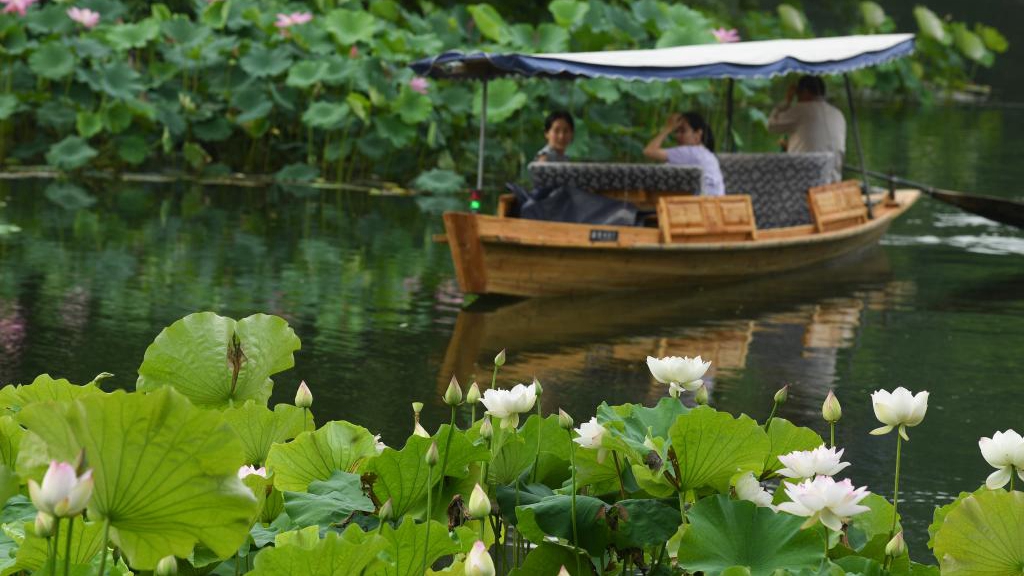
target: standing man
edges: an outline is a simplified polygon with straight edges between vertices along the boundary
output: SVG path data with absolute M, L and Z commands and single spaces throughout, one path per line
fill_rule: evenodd
M 842 112 L 825 100 L 825 85 L 820 77 L 805 75 L 788 88 L 785 101 L 773 109 L 768 119 L 768 131 L 775 133 L 787 134 L 788 138 L 787 151 L 795 153 L 804 152 L 832 152 L 835 156 L 835 163 L 832 173 L 832 181 L 840 181 L 845 151 L 846 123 Z

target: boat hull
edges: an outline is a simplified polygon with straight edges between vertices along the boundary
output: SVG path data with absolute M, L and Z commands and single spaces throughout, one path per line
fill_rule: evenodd
M 806 227 L 760 232 L 758 240 L 748 241 L 701 243 L 659 243 L 654 229 L 622 228 L 520 220 L 463 213 L 446 213 L 444 217 L 448 242 L 452 252 L 460 287 L 468 293 L 522 296 L 545 296 L 628 290 L 692 283 L 707 284 L 731 281 L 793 270 L 830 260 L 877 242 L 895 218 L 916 202 L 918 191 L 901 191 L 897 201 L 876 209 L 876 217 L 863 224 L 836 231 L 820 233 Z M 616 232 L 614 241 L 608 242 L 612 232 Z

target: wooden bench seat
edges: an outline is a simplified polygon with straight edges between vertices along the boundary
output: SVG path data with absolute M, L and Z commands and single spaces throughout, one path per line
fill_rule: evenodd
M 657 214 L 662 243 L 687 243 L 755 240 L 757 234 L 751 198 L 749 195 L 732 195 L 712 197 L 706 196 L 663 196 L 658 199 Z
M 813 187 L 808 190 L 808 201 L 816 232 L 825 232 L 838 230 L 862 224 L 867 222 L 868 214 L 861 190 L 861 183 L 855 179 L 841 182 Z

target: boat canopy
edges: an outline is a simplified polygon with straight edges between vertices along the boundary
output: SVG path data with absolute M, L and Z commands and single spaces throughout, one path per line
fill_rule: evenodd
M 411 63 L 411 67 L 418 75 L 436 78 L 487 80 L 509 75 L 566 79 L 583 78 L 609 78 L 631 81 L 678 80 L 712 78 L 763 78 L 792 73 L 820 75 L 845 73 L 857 69 L 879 65 L 911 54 L 914 48 L 914 34 L 877 34 L 805 39 L 788 39 L 693 45 L 656 49 L 568 53 L 526 54 L 516 53 L 495 54 L 480 52 L 467 53 L 452 51 Z

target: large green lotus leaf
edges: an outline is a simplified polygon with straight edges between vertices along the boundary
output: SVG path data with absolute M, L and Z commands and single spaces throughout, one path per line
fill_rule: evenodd
M 1009 48 L 1009 44 L 1007 40 L 996 28 L 977 23 L 975 26 L 975 31 L 982 39 L 987 49 L 997 53 L 1003 53 Z
M 945 521 L 935 536 L 934 554 L 939 560 L 942 575 L 955 576 L 1020 576 L 1024 563 L 1024 493 L 1017 491 L 1009 492 L 999 489 L 978 492 L 964 499 L 945 516 Z
M 951 42 L 951 38 L 946 34 L 944 25 L 942 21 L 934 12 L 923 6 L 918 5 L 914 8 L 913 13 L 920 31 L 922 35 L 947 45 Z
M 144 88 L 141 75 L 125 62 L 115 61 L 96 65 L 95 70 L 86 70 L 79 68 L 77 72 L 79 80 L 86 82 L 93 90 L 105 93 L 116 100 L 127 100 L 134 99 Z
M 62 78 L 70 74 L 74 69 L 76 62 L 74 54 L 65 46 L 58 42 L 48 42 L 41 45 L 29 58 L 29 66 L 34 73 L 41 77 L 54 80 Z
M 526 471 L 533 465 L 537 452 L 536 443 L 529 443 L 519 434 L 504 441 L 492 459 L 488 469 L 488 482 L 504 485 L 512 484 Z
M 806 24 L 806 19 L 801 11 L 789 4 L 784 3 L 777 6 L 777 10 L 784 32 L 792 36 L 799 36 L 804 34 Z
M 84 522 L 80 520 L 71 525 L 72 536 L 70 556 L 73 573 L 90 574 L 91 563 L 105 547 L 103 537 L 103 524 L 98 522 Z M 25 537 L 18 549 L 16 567 L 21 570 L 38 571 L 44 574 L 49 573 L 41 570 L 48 564 L 50 552 L 50 543 L 48 539 L 37 537 L 34 532 L 34 523 L 25 522 Z M 60 545 L 57 549 L 58 566 L 63 566 L 63 559 L 67 557 L 65 543 L 69 521 L 61 519 L 60 524 Z
M 149 145 L 145 139 L 141 136 L 135 135 L 126 135 L 117 139 L 116 143 L 118 156 L 126 162 L 132 165 L 139 165 L 145 160 L 149 153 Z
M 61 170 L 73 170 L 83 166 L 97 155 L 97 151 L 88 145 L 86 141 L 76 136 L 69 136 L 59 142 L 51 146 L 46 154 L 46 159 L 49 164 Z
M 274 484 L 277 489 L 283 491 L 305 491 L 312 481 L 327 480 L 338 470 L 353 473 L 359 471 L 366 460 L 376 455 L 376 442 L 373 435 L 365 428 L 343 421 L 331 421 L 314 432 L 303 432 L 288 444 L 273 444 L 266 459 L 267 466 L 274 474 Z
M 949 512 L 956 508 L 963 500 L 972 495 L 981 493 L 989 489 L 983 485 L 974 493 L 964 492 L 960 492 L 956 499 L 942 506 L 937 506 L 934 511 L 932 523 L 928 527 L 929 538 L 927 545 L 930 549 L 934 549 L 936 534 L 942 527 Z
M 44 401 L 68 401 L 86 395 L 103 393 L 94 382 L 83 386 L 73 384 L 65 379 L 55 379 L 46 373 L 36 377 L 30 385 L 9 385 L 0 389 L 0 408 L 4 413 L 11 414 L 16 413 L 32 403 Z
M 678 505 L 669 505 L 662 501 L 651 499 L 628 499 L 617 502 L 614 507 L 617 519 L 612 535 L 615 546 L 619 549 L 649 547 L 665 543 L 676 533 L 681 521 L 681 517 Z
M 2 94 L 0 97 L 0 120 L 5 120 L 12 116 L 17 110 L 19 103 L 17 96 L 12 94 Z
M 556 495 L 546 484 L 535 483 L 537 484 L 519 484 L 518 490 L 512 485 L 497 485 L 495 499 L 497 501 L 502 518 L 510 525 L 516 525 L 518 521 L 516 514 L 516 507 L 539 503 L 546 498 Z
M 591 493 L 601 494 L 619 490 L 619 475 L 616 469 L 614 457 L 609 453 L 604 454 L 604 458 L 599 460 L 600 452 L 595 449 L 587 449 L 576 446 L 575 451 L 576 479 L 577 487 L 590 486 Z M 620 461 L 620 466 L 624 465 Z
M 556 495 L 542 500 L 537 503 L 516 507 L 516 513 L 518 520 L 517 529 L 533 543 L 540 544 L 550 536 L 572 543 L 573 539 L 571 505 L 572 496 Z M 607 520 L 609 507 L 602 500 L 588 496 L 578 495 L 576 499 L 576 513 L 577 533 L 580 539 L 578 545 L 592 556 L 600 557 L 612 540 L 612 535 Z
M 329 530 L 323 539 L 312 543 L 306 542 L 285 543 L 285 538 L 280 544 L 262 549 L 256 556 L 254 562 L 254 570 L 248 573 L 253 576 L 346 576 L 356 574 L 379 574 L 381 566 L 377 555 L 387 546 L 387 541 L 382 537 L 365 533 L 356 525 L 350 525 L 342 535 Z
M 12 416 L 2 416 L 0 419 L 0 463 L 13 470 L 16 465 L 20 444 L 24 435 L 24 431 L 17 423 Z
M 473 18 L 483 36 L 493 41 L 503 44 L 508 43 L 511 39 L 508 29 L 509 26 L 499 13 L 490 5 L 485 3 L 481 3 L 467 6 L 467 10 Z
M 568 434 L 559 426 L 557 416 L 551 415 L 542 420 L 535 415 L 531 415 L 520 430 L 514 435 L 502 435 L 503 441 L 488 468 L 489 479 L 499 484 L 513 484 L 518 477 L 532 467 L 536 460 L 538 464 L 537 479 L 542 480 L 551 472 L 550 467 L 566 468 L 569 458 Z M 538 460 L 538 447 L 541 455 Z
M 388 576 L 417 576 L 425 573 L 423 569 L 424 552 L 426 552 L 427 567 L 443 556 L 450 555 L 459 551 L 460 547 L 448 534 L 448 527 L 436 521 L 430 520 L 429 541 L 426 523 L 417 523 L 407 517 L 396 530 L 388 524 L 383 525 L 381 534 L 387 543 L 383 555 L 389 560 L 382 573 Z
M 241 406 L 237 406 L 224 410 L 223 415 L 225 420 L 237 433 L 244 447 L 244 459 L 247 464 L 259 466 L 266 461 L 272 445 L 276 443 L 281 443 L 294 438 L 304 431 L 312 427 L 313 419 L 308 411 L 289 404 L 277 404 L 272 411 L 265 406 L 254 401 L 248 401 Z
M 250 49 L 248 53 L 240 59 L 240 65 L 247 74 L 257 78 L 274 77 L 286 71 L 293 63 L 288 51 L 283 47 L 269 48 L 261 44 L 255 44 Z
M 302 118 L 303 123 L 310 127 L 325 130 L 334 130 L 342 127 L 345 119 L 347 118 L 349 111 L 349 107 L 347 103 L 343 102 L 335 102 L 319 101 L 311 104 L 307 110 L 303 113 Z
M 366 471 L 378 474 L 372 489 L 380 502 L 384 502 L 391 498 L 395 517 L 401 517 L 415 508 L 427 495 L 428 468 L 424 458 L 432 442 L 437 442 L 440 460 L 446 462 L 446 476 L 465 477 L 470 463 L 488 460 L 490 454 L 486 447 L 474 445 L 462 431 L 456 431 L 452 437 L 450 446 L 445 447 L 450 427 L 444 424 L 434 438 L 410 437 L 401 452 L 388 447 L 377 457 L 367 462 Z M 440 482 L 439 464 L 431 476 L 431 488 Z
M 522 565 L 509 572 L 509 576 L 528 576 L 554 574 L 558 574 L 560 569 L 564 566 L 571 576 L 589 576 L 593 574 L 591 561 L 587 556 L 570 547 L 550 542 L 544 542 L 530 551 Z M 578 555 L 582 572 L 576 572 L 577 560 Z
M 824 544 L 820 531 L 812 529 L 800 530 L 805 518 L 775 512 L 768 508 L 758 507 L 750 502 L 732 500 L 722 494 L 699 500 L 687 513 L 690 525 L 683 535 L 678 554 L 679 566 L 687 570 L 715 573 L 732 566 L 747 566 L 753 576 L 768 576 L 778 569 L 798 570 L 814 568 L 822 563 Z
M 680 415 L 691 412 L 677 400 L 669 397 L 661 398 L 655 407 L 649 408 L 640 405 L 628 404 L 612 407 L 603 402 L 597 409 L 597 419 L 601 424 L 622 422 L 621 428 L 617 426 L 609 427 L 610 435 L 619 439 L 639 454 L 646 455 L 651 449 L 644 444 L 647 437 L 667 439 L 672 425 Z
M 48 185 L 44 192 L 45 197 L 52 202 L 65 209 L 70 211 L 74 211 L 90 207 L 96 203 L 96 198 L 91 195 L 81 187 L 73 183 L 64 181 L 57 181 Z
M 79 111 L 76 116 L 76 129 L 79 135 L 87 139 L 99 133 L 103 128 L 103 120 L 99 113 L 88 111 Z
M 105 38 L 108 44 L 119 51 L 142 48 L 159 35 L 160 29 L 159 22 L 151 18 L 147 18 L 135 23 L 125 24 L 117 24 L 107 29 L 105 33 Z
M 671 444 L 678 460 L 680 476 L 678 480 L 682 488 L 687 490 L 710 486 L 723 493 L 728 490 L 730 478 L 739 470 L 748 470 L 759 476 L 770 448 L 768 436 L 755 421 L 744 415 L 734 419 L 730 414 L 703 406 L 677 418 L 670 430 Z
M 184 394 L 197 406 L 222 408 L 251 399 L 265 404 L 274 386 L 270 376 L 292 367 L 294 363 L 293 351 L 300 349 L 299 339 L 283 318 L 262 314 L 256 314 L 238 321 L 209 312 L 189 314 L 163 330 L 146 350 L 136 386 L 139 391 L 149 391 L 168 385 Z M 241 365 L 235 378 L 233 366 L 236 362 Z
M 501 79 L 488 82 L 487 123 L 501 123 L 510 117 L 526 105 L 528 99 L 526 95 L 512 79 Z M 477 88 L 474 99 L 473 112 L 474 117 L 479 117 L 481 110 L 482 91 Z
M 317 525 L 325 527 L 342 523 L 349 515 L 356 511 L 373 512 L 375 507 L 371 500 L 362 492 L 360 475 L 337 471 L 326 481 L 314 481 L 310 483 L 306 492 L 284 492 L 284 510 L 297 526 L 303 527 Z
M 235 553 L 246 537 L 257 508 L 252 492 L 236 477 L 242 462 L 242 445 L 218 412 L 197 409 L 183 396 L 169 388 L 161 388 L 147 395 L 130 394 L 120 390 L 110 394 L 85 396 L 69 403 L 34 403 L 20 412 L 17 420 L 46 443 L 49 457 L 70 462 L 83 449 L 93 472 L 94 492 L 88 507 L 89 518 L 109 521 L 111 542 L 123 551 L 132 567 L 151 570 L 164 556 L 188 557 L 196 543 L 202 543 L 224 559 Z
M 970 59 L 983 64 L 989 54 L 981 38 L 976 34 L 966 28 L 962 23 L 953 28 L 955 43 L 959 51 Z
M 893 506 L 882 496 L 875 494 L 871 494 L 859 503 L 868 507 L 869 511 L 851 517 L 847 531 L 849 545 L 855 550 L 862 550 L 866 544 L 876 537 L 882 535 L 886 536 L 886 542 L 892 525 Z M 899 530 L 899 517 L 897 517 L 897 525 Z
M 336 42 L 345 46 L 369 41 L 381 26 L 380 21 L 371 13 L 361 10 L 336 9 L 327 14 L 323 19 L 324 27 L 334 38 Z
M 297 63 L 290 68 L 286 81 L 286 85 L 296 88 L 307 88 L 323 80 L 328 68 L 328 62 L 321 60 L 306 60 Z
M 37 10 L 30 10 L 21 20 L 33 32 L 41 36 L 52 34 L 60 36 L 69 35 L 77 25 L 67 15 L 66 8 L 58 4 L 49 4 Z
M 535 45 L 538 52 L 564 52 L 568 51 L 570 38 L 569 34 L 565 29 L 553 24 L 547 23 L 542 23 L 537 28 Z
M 885 23 L 886 15 L 883 8 L 876 2 L 868 0 L 869 1 L 861 1 L 859 4 L 862 19 L 867 27 L 871 29 L 876 29 L 880 27 Z
M 770 450 L 763 467 L 765 472 L 775 472 L 783 467 L 782 463 L 778 460 L 778 456 L 787 454 L 794 451 L 801 451 L 812 450 L 823 445 L 823 441 L 819 434 L 809 428 L 797 426 L 784 418 L 774 417 L 769 424 L 768 435 L 770 446 Z
M 576 0 L 554 0 L 547 6 L 559 26 L 570 29 L 577 27 L 584 19 L 590 7 L 588 3 L 583 2 Z
M 419 124 L 423 122 L 430 116 L 433 106 L 429 97 L 414 91 L 407 87 L 403 87 L 399 93 L 398 97 L 393 102 L 392 108 L 406 124 Z
M 465 177 L 460 173 L 450 170 L 434 168 L 430 170 L 423 172 L 414 179 L 411 185 L 415 189 L 429 192 L 436 195 L 451 195 L 460 193 L 466 189 L 466 184 Z

